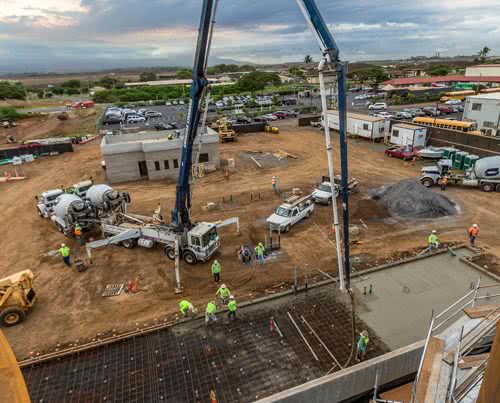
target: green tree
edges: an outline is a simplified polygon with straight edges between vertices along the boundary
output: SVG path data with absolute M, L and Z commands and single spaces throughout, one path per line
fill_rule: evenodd
M 61 87 L 54 87 L 51 89 L 54 94 L 57 95 L 63 95 L 65 93 L 65 89 Z
M 17 111 L 14 107 L 0 107 L 0 119 L 16 120 L 24 116 L 26 116 L 25 115 L 18 112 Z
M 61 84 L 61 87 L 71 88 L 75 88 L 80 89 L 81 87 L 81 81 L 76 79 L 71 79 Z
M 108 89 L 112 89 L 117 83 L 118 81 L 117 79 L 110 76 L 105 76 L 101 78 L 97 83 L 101 86 Z
M 24 100 L 26 96 L 26 91 L 23 85 L 19 82 L 13 83 L 6 81 L 0 81 L 0 99 L 17 99 Z
M 44 97 L 44 92 L 45 91 L 42 90 L 38 91 L 37 96 L 39 99 L 45 98 Z
M 263 90 L 266 86 L 271 85 L 280 85 L 281 81 L 277 73 L 269 73 L 256 71 L 246 74 L 242 75 L 237 82 L 237 86 L 239 90 L 244 92 L 246 91 L 253 92 Z
M 277 95 L 273 95 L 272 100 L 272 102 L 274 106 L 278 106 L 281 105 L 281 98 Z
M 302 78 L 304 76 L 304 72 L 300 68 L 296 67 L 290 67 L 289 70 L 289 74 L 294 77 L 298 77 Z
M 142 72 L 139 79 L 141 82 L 154 81 L 158 80 L 157 79 L 157 75 L 153 72 Z
M 313 58 L 309 55 L 306 55 L 304 58 L 304 64 L 305 64 L 307 68 L 309 64 L 313 62 Z
M 433 76 L 445 76 L 449 74 L 451 70 L 448 66 L 444 65 L 438 65 L 440 66 L 433 67 L 429 72 L 430 75 Z
M 177 71 L 176 76 L 177 79 L 191 79 L 192 77 L 192 70 L 190 69 L 184 69 Z
M 491 51 L 491 49 L 489 47 L 485 46 L 483 48 L 482 47 L 478 53 L 479 58 L 480 56 L 481 61 L 484 61 L 485 59 Z

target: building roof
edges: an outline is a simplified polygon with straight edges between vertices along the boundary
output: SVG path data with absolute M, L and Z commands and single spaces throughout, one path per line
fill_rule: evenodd
M 500 92 L 494 92 L 492 93 L 487 93 L 469 96 L 466 97 L 468 98 L 478 99 L 476 98 L 484 99 L 500 99 Z
M 393 125 L 393 127 L 397 127 L 402 128 L 413 130 L 417 130 L 424 129 L 420 126 L 414 125 L 406 123 L 397 123 Z
M 371 122 L 383 121 L 386 119 L 380 117 L 372 116 L 364 114 L 349 112 L 347 112 L 347 118 L 351 118 Z M 338 114 L 338 111 L 332 109 L 328 111 L 331 112 Z
M 479 82 L 500 83 L 500 76 L 472 76 L 454 75 L 449 76 L 425 77 L 396 78 L 384 82 L 385 85 L 405 85 L 424 84 L 428 84 L 442 82 Z
M 500 67 L 500 64 L 481 64 L 479 65 L 475 65 L 467 67 L 468 68 L 481 68 L 496 67 L 496 68 Z

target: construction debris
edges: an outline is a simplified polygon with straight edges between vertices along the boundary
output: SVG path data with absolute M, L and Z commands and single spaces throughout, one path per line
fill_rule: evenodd
M 125 284 L 108 284 L 105 289 L 101 296 L 105 297 L 118 296 L 123 291 L 124 285 Z

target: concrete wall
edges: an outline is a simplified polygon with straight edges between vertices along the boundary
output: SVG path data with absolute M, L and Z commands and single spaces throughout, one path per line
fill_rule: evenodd
M 500 155 L 500 138 L 472 135 L 459 131 L 432 127 L 428 127 L 428 136 L 430 145 L 439 146 L 453 146 L 462 150 L 481 156 L 485 156 Z
M 106 174 L 107 180 L 110 184 L 136 180 L 140 180 L 141 178 L 139 168 L 139 161 L 145 161 L 143 152 L 129 152 L 131 153 L 103 156 L 106 164 Z
M 490 66 L 478 65 L 480 66 L 471 66 L 466 68 L 465 76 L 469 76 L 500 76 L 500 65 Z
M 379 386 L 407 377 L 417 372 L 424 345 L 424 340 L 393 351 L 368 361 L 353 366 L 332 374 L 276 394 L 258 401 L 258 403 L 283 402 L 290 403 L 312 403 L 316 402 L 321 403 L 327 402 L 331 403 L 338 402 L 368 393 L 374 388 L 376 374 L 378 370 Z

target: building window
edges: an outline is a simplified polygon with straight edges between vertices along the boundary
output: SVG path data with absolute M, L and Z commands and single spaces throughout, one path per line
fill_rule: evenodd
M 207 162 L 209 161 L 209 157 L 208 153 L 201 153 L 199 157 L 199 162 L 203 162 L 201 163 Z
M 164 168 L 165 170 L 169 170 L 169 162 L 168 160 L 164 160 Z
M 158 171 L 160 170 L 160 163 L 159 161 L 155 161 L 155 170 Z
M 399 137 L 399 130 L 393 129 L 393 134 L 392 132 L 393 137 Z
M 472 106 L 472 110 L 475 111 L 481 111 L 482 104 L 478 103 L 473 103 Z
M 369 125 L 367 124 L 363 124 L 363 130 L 369 130 Z
M 178 161 L 179 160 L 175 159 L 174 158 L 173 163 L 174 168 L 178 168 Z
M 494 126 L 494 122 L 486 121 L 484 121 L 483 124 L 484 127 L 493 128 Z

